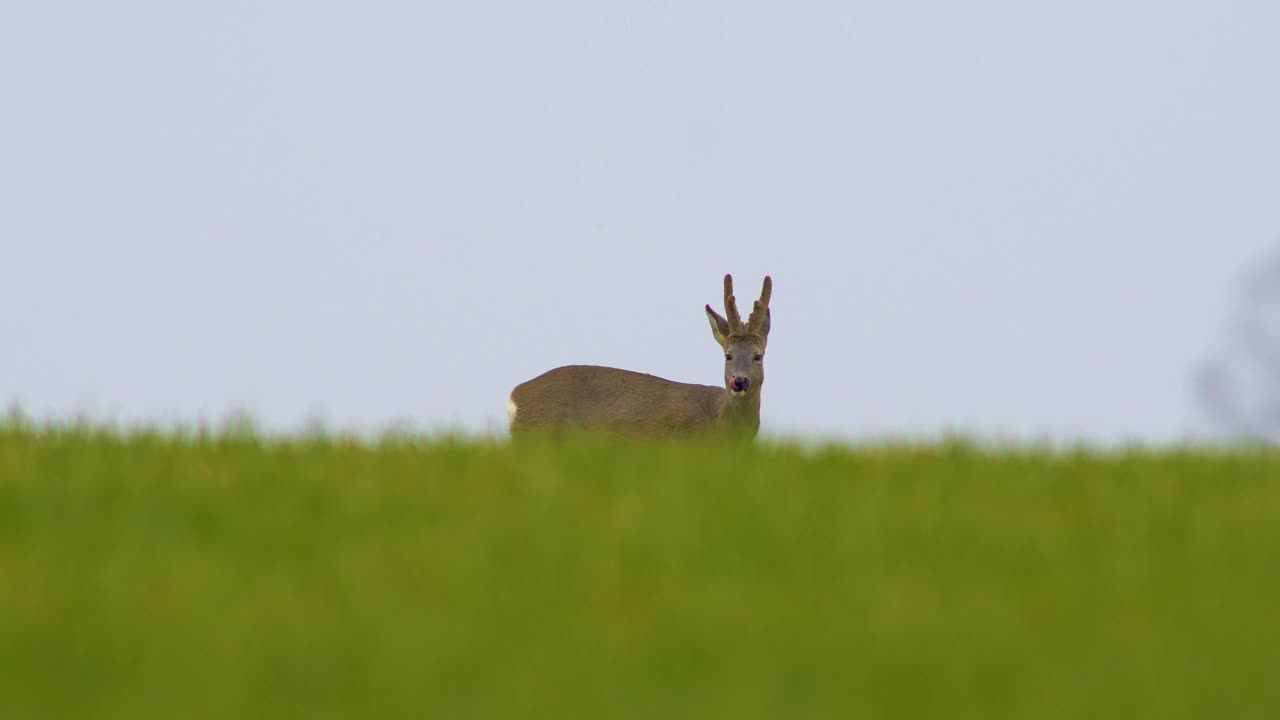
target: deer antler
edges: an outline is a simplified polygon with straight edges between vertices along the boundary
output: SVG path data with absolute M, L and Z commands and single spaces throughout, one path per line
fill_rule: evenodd
M 724 280 L 724 293 L 726 316 L 729 326 L 730 334 L 739 333 L 743 331 L 743 326 L 733 293 L 732 276 L 726 273 Z
M 760 299 L 754 302 L 753 311 L 749 317 L 746 330 L 750 333 L 763 334 L 763 324 L 768 314 L 768 307 L 771 296 L 772 286 L 771 277 L 767 276 L 764 279 Z

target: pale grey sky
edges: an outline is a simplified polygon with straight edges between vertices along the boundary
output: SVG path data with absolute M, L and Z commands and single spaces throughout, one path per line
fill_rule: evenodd
M 0 398 L 21 401 L 35 415 L 84 413 L 127 421 L 214 418 L 245 407 L 271 428 L 291 428 L 320 413 L 334 426 L 374 429 L 399 420 L 427 429 L 455 423 L 476 431 L 499 425 L 511 385 L 568 362 L 619 366 L 689 382 L 718 383 L 721 364 L 701 307 L 719 304 L 722 273 L 753 289 L 767 272 L 776 283 L 763 415 L 766 431 L 870 436 L 958 429 L 985 434 L 1171 439 L 1196 426 L 1189 376 L 1221 336 L 1241 274 L 1280 239 L 1280 2 L 1199 2 L 635 3 L 9 2 L 0 13 Z

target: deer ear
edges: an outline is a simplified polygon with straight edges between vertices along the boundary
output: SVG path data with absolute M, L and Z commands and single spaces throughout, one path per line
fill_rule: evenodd
M 729 324 L 727 320 L 719 315 L 707 304 L 705 310 L 714 336 L 718 344 L 724 347 L 729 331 Z
M 765 307 L 765 316 L 761 326 L 761 335 L 767 340 L 771 324 L 771 316 L 769 308 Z

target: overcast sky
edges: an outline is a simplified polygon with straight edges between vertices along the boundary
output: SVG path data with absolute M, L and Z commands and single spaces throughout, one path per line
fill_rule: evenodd
M 723 366 L 701 306 L 720 306 L 721 275 L 732 271 L 746 296 L 767 272 L 776 280 L 762 417 L 766 431 L 867 437 L 957 429 L 982 434 L 1171 440 L 1197 427 L 1190 377 L 1222 337 L 1241 277 L 1280 241 L 1280 2 L 1196 2 L 632 3 L 7 2 L 0 18 L 0 402 L 19 401 L 34 415 L 85 414 L 118 421 L 219 419 L 238 407 L 272 428 L 295 428 L 313 416 L 339 427 L 501 428 L 510 387 L 559 364 L 602 364 L 717 385 Z

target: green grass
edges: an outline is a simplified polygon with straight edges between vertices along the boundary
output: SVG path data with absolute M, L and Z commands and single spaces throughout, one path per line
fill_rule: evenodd
M 322 438 L 270 442 L 247 435 L 180 437 L 0 427 L 0 718 L 406 717 L 419 718 L 923 718 L 1276 717 L 1280 702 L 1280 455 L 1261 450 L 1050 454 L 980 451 L 959 444 L 925 447 L 802 450 L 768 445 L 634 445 L 584 438 L 517 445 L 401 439 L 369 444 Z

